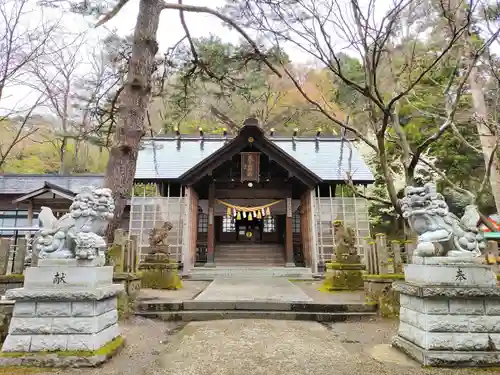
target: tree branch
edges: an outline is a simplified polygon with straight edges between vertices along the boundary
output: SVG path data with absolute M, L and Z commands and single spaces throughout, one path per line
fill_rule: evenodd
M 128 2 L 128 0 L 119 0 L 118 4 L 109 11 L 111 12 L 106 13 L 101 20 L 98 21 L 95 26 L 96 28 L 101 26 L 109 21 L 116 16 L 119 12 Z
M 359 192 L 359 191 L 353 182 L 352 177 L 350 173 L 347 173 L 347 178 L 346 183 L 351 189 L 352 190 L 354 195 L 364 199 L 381 203 L 385 205 L 392 206 L 393 206 L 393 204 L 390 200 L 375 196 L 369 195 Z

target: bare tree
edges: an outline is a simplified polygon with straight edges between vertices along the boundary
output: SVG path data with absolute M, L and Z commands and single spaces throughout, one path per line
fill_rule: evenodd
M 132 189 L 136 168 L 137 157 L 141 139 L 145 134 L 145 122 L 151 97 L 153 84 L 152 79 L 155 68 L 155 57 L 158 51 L 158 44 L 156 36 L 160 20 L 161 11 L 170 9 L 180 11 L 181 17 L 184 11 L 210 14 L 231 26 L 244 37 L 254 50 L 257 56 L 261 56 L 263 60 L 267 61 L 257 45 L 243 29 L 227 16 L 211 8 L 187 5 L 182 4 L 182 0 L 175 4 L 157 0 L 140 0 L 137 20 L 135 28 L 127 78 L 123 91 L 120 97 L 119 118 L 111 147 L 104 185 L 113 191 L 116 204 L 115 217 L 108 227 L 108 238 L 112 238 L 114 230 L 118 227 L 129 195 Z M 103 24 L 115 16 L 129 0 L 120 0 L 118 4 L 98 22 L 98 26 Z M 267 62 L 270 69 L 280 76 L 281 75 L 271 64 Z
M 481 45 L 467 51 L 468 60 L 460 58 L 465 52 L 463 40 L 471 25 L 475 2 L 470 7 L 452 6 L 447 0 L 437 0 L 435 8 L 425 7 L 426 3 L 416 0 L 397 0 L 392 2 L 372 0 L 365 4 L 358 0 L 341 1 L 337 0 L 327 0 L 319 2 L 311 0 L 299 0 L 278 2 L 263 0 L 233 2 L 227 9 L 228 14 L 240 18 L 240 23 L 267 36 L 271 43 L 281 48 L 293 46 L 314 59 L 340 83 L 351 90 L 354 95 L 360 97 L 355 106 L 363 106 L 357 115 L 341 119 L 330 111 L 327 106 L 311 97 L 303 88 L 302 81 L 284 64 L 284 72 L 294 83 L 298 91 L 330 121 L 353 134 L 370 148 L 379 166 L 387 187 L 388 200 L 377 197 L 368 197 L 391 205 L 400 213 L 397 184 L 400 172 L 392 169 L 388 144 L 396 145 L 400 152 L 399 163 L 404 183 L 413 185 L 417 166 L 424 161 L 431 165 L 425 158 L 430 146 L 455 128 L 455 119 L 462 97 L 467 90 L 467 81 L 479 58 L 498 35 L 497 30 Z M 424 81 L 428 84 L 435 72 L 445 66 L 451 67 L 452 73 L 444 84 L 440 97 L 436 98 L 436 103 L 441 109 L 439 122 L 429 136 L 416 146 L 411 144 L 404 129 L 405 121 L 400 116 L 401 103 L 421 90 Z M 361 79 L 354 79 L 342 63 L 341 54 L 346 51 L 358 56 L 362 63 L 363 75 Z M 446 34 L 433 34 L 435 25 L 439 25 L 440 30 L 446 30 Z M 433 35 L 440 42 L 429 49 Z M 368 124 L 365 132 L 360 128 Z M 387 9 L 381 16 L 380 9 Z M 358 108 L 345 108 L 350 111 Z
M 69 143 L 71 139 L 77 139 L 80 131 L 80 125 L 75 119 L 75 86 L 80 74 L 79 70 L 82 66 L 81 53 L 86 41 L 85 34 L 72 34 L 61 28 L 46 41 L 46 53 L 31 62 L 29 68 L 30 72 L 37 79 L 31 87 L 47 94 L 47 106 L 57 119 L 55 129 L 47 138 L 47 142 L 51 142 L 58 151 L 60 165 L 59 174 L 69 173 L 69 161 L 67 157 Z
M 41 56 L 46 53 L 45 47 L 48 39 L 59 22 L 46 22 L 43 18 L 43 13 L 30 7 L 30 0 L 8 0 L 0 2 L 0 121 L 3 127 L 9 131 L 9 137 L 2 139 L 0 146 L 0 168 L 2 168 L 12 150 L 23 141 L 39 130 L 29 124 L 29 118 L 33 112 L 42 102 L 44 98 L 40 98 L 31 105 L 24 103 L 14 103 L 9 95 L 9 91 L 13 92 L 17 89 L 24 89 L 26 80 L 27 66 Z M 36 20 L 35 15 L 42 19 Z

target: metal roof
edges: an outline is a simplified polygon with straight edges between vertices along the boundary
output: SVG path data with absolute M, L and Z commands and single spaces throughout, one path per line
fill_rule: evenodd
M 337 137 L 321 138 L 317 141 L 313 138 L 276 137 L 269 137 L 269 140 L 312 172 L 318 175 L 324 181 L 342 181 L 346 179 L 346 173 L 351 171 L 353 181 L 361 183 L 372 183 L 374 178 L 372 173 L 353 144 L 348 141 L 343 141 Z M 145 139 L 139 152 L 135 178 L 144 180 L 157 179 L 176 179 L 220 148 L 229 140 L 219 136 L 205 137 L 203 141 L 198 137 L 188 137 L 184 136 L 179 140 L 174 137 L 161 137 Z
M 46 182 L 57 186 L 63 189 L 68 190 L 77 194 L 82 188 L 87 186 L 94 187 L 101 187 L 105 176 L 101 175 L 82 175 L 66 176 L 60 175 L 18 174 L 0 175 L 0 194 L 25 194 L 44 187 Z

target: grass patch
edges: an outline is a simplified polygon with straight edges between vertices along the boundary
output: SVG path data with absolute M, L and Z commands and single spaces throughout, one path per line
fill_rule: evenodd
M 40 356 L 52 354 L 56 354 L 57 356 L 64 357 L 76 356 L 77 357 L 86 357 L 106 355 L 110 354 L 114 352 L 121 346 L 124 344 L 124 339 L 121 335 L 105 345 L 98 349 L 94 351 L 51 351 L 29 352 L 0 352 L 0 357 L 7 358 L 16 358 L 34 356 L 40 355 Z
M 327 293 L 337 293 L 338 291 L 331 290 L 327 287 L 323 285 L 322 285 L 316 289 L 320 292 Z
M 7 275 L 0 275 L 0 282 L 2 282 L 6 283 L 11 282 L 15 283 L 24 282 L 24 275 L 22 274 L 11 274 Z
M 362 289 L 357 290 L 341 289 L 329 289 L 331 288 L 324 285 L 322 285 L 316 289 L 317 291 L 327 293 L 333 293 L 331 294 L 338 293 L 343 293 L 358 292 L 362 290 Z
M 25 367 L 21 367 L 17 366 L 19 367 L 6 367 L 0 368 L 0 374 L 11 375 L 28 375 L 40 373 L 56 372 L 59 369 L 51 368 L 45 368 Z

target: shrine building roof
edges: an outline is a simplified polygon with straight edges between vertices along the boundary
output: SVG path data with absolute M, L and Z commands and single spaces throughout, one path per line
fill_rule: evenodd
M 353 182 L 359 184 L 370 184 L 374 182 L 374 176 L 352 141 L 344 140 L 339 137 L 314 137 L 266 136 L 267 140 L 278 147 L 285 154 L 294 159 L 305 168 L 326 182 L 345 182 L 350 171 Z M 173 180 L 177 179 L 215 153 L 229 142 L 233 141 L 235 137 L 227 137 L 219 135 L 203 135 L 203 137 L 194 135 L 179 135 L 175 136 L 161 136 L 143 139 L 142 146 L 138 156 L 135 179 L 140 180 L 147 180 L 164 179 Z

